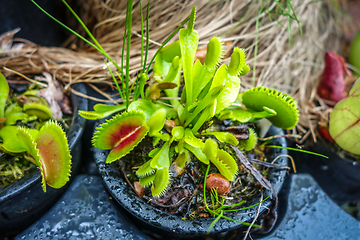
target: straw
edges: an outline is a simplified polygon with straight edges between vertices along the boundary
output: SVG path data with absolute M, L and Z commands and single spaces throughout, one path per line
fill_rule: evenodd
M 340 46 L 340 31 L 337 23 L 339 16 L 338 11 L 331 0 L 318 1 L 308 0 L 291 0 L 292 6 L 300 23 L 303 34 L 301 37 L 299 26 L 294 19 L 280 13 L 281 9 L 276 2 L 280 3 L 287 12 L 294 13 L 285 1 L 222 1 L 194 0 L 192 1 L 150 1 L 150 16 L 149 21 L 150 33 L 149 60 L 153 55 L 157 48 L 176 27 L 190 12 L 193 6 L 197 4 L 197 11 L 195 28 L 199 33 L 200 42 L 199 48 L 203 47 L 212 36 L 218 35 L 225 41 L 230 41 L 232 46 L 244 47 L 248 53 L 248 63 L 252 69 L 256 69 L 253 76 L 252 72 L 242 78 L 242 91 L 254 86 L 267 86 L 292 95 L 298 101 L 301 118 L 299 124 L 291 133 L 303 135 L 302 141 L 315 132 L 320 116 L 326 117 L 325 113 L 330 108 L 316 95 L 316 87 L 324 67 L 324 55 L 326 51 L 338 51 Z M 73 83 L 84 82 L 94 85 L 113 87 L 113 81 L 104 61 L 104 57 L 79 39 L 72 36 L 63 45 L 69 48 L 59 47 L 42 47 L 25 40 L 15 39 L 24 43 L 21 49 L 3 49 L 0 53 L 0 66 L 6 77 L 14 73 L 2 69 L 7 68 L 25 75 L 32 74 L 40 74 L 44 71 L 50 72 L 58 80 L 64 82 L 64 91 L 70 91 Z M 120 63 L 126 12 L 126 1 L 116 0 L 109 1 L 97 0 L 85 0 L 81 2 L 78 14 L 110 56 Z M 133 19 L 130 67 L 130 75 L 133 81 L 137 71 L 141 69 L 141 32 L 140 11 L 138 1 L 134 1 Z M 146 15 L 147 1 L 142 1 L 143 14 Z M 115 68 L 111 63 L 107 63 L 114 72 Z M 79 27 L 77 31 L 87 37 Z M 103 95 L 111 102 L 108 95 Z M 257 55 L 253 56 L 256 48 Z M 229 57 L 224 62 L 229 62 Z

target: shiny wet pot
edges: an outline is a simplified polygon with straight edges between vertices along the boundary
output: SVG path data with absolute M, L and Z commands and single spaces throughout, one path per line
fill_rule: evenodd
M 144 232 L 154 237 L 162 238 L 187 239 L 197 239 L 210 236 L 205 236 L 207 229 L 215 218 L 202 218 L 190 219 L 185 221 L 179 216 L 168 214 L 148 204 L 137 196 L 122 177 L 122 173 L 119 172 L 115 163 L 109 164 L 104 164 L 109 151 L 94 148 L 94 157 L 106 187 L 119 204 L 130 213 L 130 217 L 134 219 L 134 223 L 140 227 Z M 220 219 L 212 230 L 210 235 L 218 239 L 225 237 L 228 233 L 233 234 L 234 231 L 239 231 L 239 235 L 243 233 L 239 230 L 247 229 L 242 224 L 230 221 L 224 219 Z M 279 193 L 284 181 L 286 170 L 279 170 L 271 169 L 268 178 L 277 194 Z M 244 222 L 248 222 L 254 219 L 255 214 L 253 210 L 248 210 L 243 214 L 234 216 L 235 219 Z M 268 159 L 274 159 L 278 156 L 287 154 L 287 149 L 271 149 L 271 153 L 267 155 Z M 275 138 L 272 144 L 286 147 L 286 142 L 285 138 Z M 281 130 L 272 126 L 268 134 L 270 135 L 283 134 Z M 272 204 L 273 200 L 268 199 L 262 203 L 262 212 Z M 280 157 L 275 162 L 281 165 L 287 166 L 287 157 Z M 259 196 L 255 196 L 248 202 L 249 206 L 258 202 Z M 271 195 L 268 190 L 264 195 Z
M 334 143 L 330 143 L 321 136 L 318 136 L 316 144 L 312 139 L 306 141 L 304 148 L 310 151 L 324 155 L 329 158 L 325 158 L 312 155 L 305 155 L 301 153 L 295 153 L 293 157 L 296 163 L 297 168 L 300 173 L 303 172 L 310 173 L 315 179 L 326 193 L 337 203 L 340 205 L 348 201 L 352 201 L 360 199 L 360 160 L 354 161 L 347 157 L 347 152 L 342 150 L 340 156 L 339 148 Z
M 0 188 L 0 235 L 4 236 L 9 236 L 14 235 L 22 231 L 28 227 L 38 219 L 48 210 L 49 210 L 65 191 L 69 185 L 69 182 L 62 189 L 54 189 L 50 187 L 46 187 L 48 192 L 44 193 L 41 186 L 41 175 L 39 170 L 35 169 L 22 178 L 4 187 Z M 88 110 L 88 100 L 84 98 L 71 94 L 71 100 L 74 113 L 71 126 L 67 133 L 68 142 L 72 157 L 72 172 L 70 182 L 79 170 L 80 169 L 81 139 L 85 126 L 86 120 L 81 117 L 77 114 L 77 110 Z M 74 84 L 73 87 L 76 91 L 86 94 L 86 88 L 84 84 Z

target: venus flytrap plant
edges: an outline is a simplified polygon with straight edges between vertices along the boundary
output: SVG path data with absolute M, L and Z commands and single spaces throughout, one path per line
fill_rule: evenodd
M 4 76 L 0 72 L 0 80 L 1 92 L 0 97 L 2 120 L 0 124 L 0 151 L 4 154 L 26 159 L 36 165 L 40 170 L 42 177 L 42 187 L 44 192 L 46 192 L 46 185 L 55 188 L 60 188 L 64 186 L 69 179 L 71 167 L 71 157 L 66 136 L 60 125 L 54 121 L 46 121 L 51 118 L 52 113 L 46 101 L 40 97 L 35 95 L 34 91 L 27 92 L 17 97 L 14 103 L 10 102 L 12 98 L 9 98 L 9 87 Z M 38 130 L 16 125 L 18 122 L 27 123 L 37 120 L 38 118 L 41 122 L 46 120 Z
M 194 28 L 196 11 L 195 6 L 191 13 L 157 51 L 150 63 L 146 68 L 146 60 L 142 63 L 143 71 L 138 73 L 134 86 L 128 88 L 129 60 L 125 67 L 125 73 L 118 69 L 119 73 L 115 74 L 108 68 L 116 85 L 126 90 L 125 92 L 119 91 L 120 96 L 127 99 L 125 104 L 113 106 L 98 104 L 94 106 L 94 111 L 82 111 L 78 113 L 85 118 L 93 120 L 109 117 L 113 114 L 118 113 L 96 128 L 92 141 L 93 145 L 98 148 L 110 151 L 106 159 L 106 164 L 122 159 L 146 137 L 152 137 L 154 149 L 149 152 L 147 161 L 137 168 L 135 173 L 141 186 L 150 188 L 153 197 L 160 197 L 164 195 L 170 186 L 172 176 L 170 169 L 174 167 L 178 169 L 179 175 L 192 159 L 196 159 L 206 166 L 214 165 L 227 181 L 234 181 L 238 173 L 238 163 L 233 154 L 223 149 L 223 145 L 238 146 L 247 152 L 256 146 L 257 139 L 254 130 L 249 130 L 249 140 L 240 141 L 231 133 L 215 131 L 210 131 L 209 127 L 214 119 L 231 119 L 236 122 L 246 123 L 267 117 L 274 125 L 285 128 L 292 128 L 298 120 L 298 114 L 296 103 L 288 96 L 277 91 L 263 87 L 251 89 L 242 94 L 240 98 L 246 108 L 239 109 L 232 106 L 238 96 L 241 82 L 240 77 L 247 74 L 250 68 L 246 63 L 246 54 L 244 50 L 236 47 L 231 55 L 229 63 L 220 65 L 223 57 L 223 44 L 218 37 L 212 37 L 207 45 L 207 53 L 203 64 L 199 61 L 194 62 L 199 40 L 198 33 Z M 222 201 L 216 201 L 218 206 L 212 210 L 206 206 L 207 210 L 219 219 L 222 218 L 231 219 L 223 215 L 228 210 Z M 147 74 L 154 59 L 153 77 L 155 84 L 149 85 L 145 90 L 145 84 L 149 78 Z M 125 33 L 129 33 L 131 26 L 131 8 L 128 1 L 127 21 Z M 187 27 L 179 30 L 179 40 L 165 46 L 170 39 L 188 20 Z M 183 72 L 184 86 L 182 92 L 178 92 L 181 78 Z M 127 51 L 130 50 L 129 34 L 124 34 L 127 38 Z M 174 124 L 165 130 L 164 126 L 171 120 Z M 161 99 L 162 90 L 170 100 Z M 133 89 L 133 100 L 128 98 Z M 95 41 L 98 50 L 104 54 Z M 122 80 L 121 84 L 117 84 L 117 79 Z M 170 104 L 167 108 L 163 103 Z M 115 65 L 115 61 L 108 59 Z M 148 57 L 145 50 L 145 59 Z M 147 33 L 147 43 L 149 38 Z
M 154 137 L 154 145 L 161 139 L 163 143 L 162 147 L 155 148 L 156 154 L 149 154 L 150 159 L 140 167 L 136 172 L 142 186 L 151 186 L 152 195 L 156 197 L 162 196 L 168 187 L 171 179 L 169 170 L 172 160 L 172 151 L 178 155 L 175 162 L 178 168 L 184 168 L 192 155 L 204 164 L 214 164 L 223 176 L 230 181 L 234 180 L 237 173 L 237 164 L 234 158 L 227 152 L 221 149 L 216 141 L 208 137 L 210 135 L 214 137 L 221 143 L 237 146 L 239 142 L 231 133 L 203 131 L 204 124 L 216 116 L 222 118 L 237 115 L 244 115 L 235 110 L 228 109 L 238 96 L 240 85 L 240 76 L 244 75 L 251 69 L 245 62 L 247 56 L 243 49 L 235 48 L 227 65 L 223 64 L 219 67 L 223 54 L 223 45 L 218 37 L 212 37 L 207 46 L 207 54 L 203 65 L 200 61 L 193 62 L 198 44 L 198 33 L 194 30 L 195 14 L 195 6 L 189 18 L 188 27 L 179 31 L 179 40 L 161 49 L 155 58 L 154 69 L 154 78 L 157 82 L 141 94 L 142 98 L 131 102 L 125 112 L 112 118 L 97 128 L 93 138 L 93 145 L 98 148 L 111 150 L 105 162 L 111 163 L 125 156 L 147 136 Z M 252 110 L 240 110 L 251 115 L 245 122 L 262 118 L 276 116 L 278 111 L 283 120 L 285 114 L 297 108 L 288 110 L 293 101 L 289 104 L 280 97 L 281 93 L 267 88 L 260 88 L 264 90 L 248 91 L 243 94 L 245 101 L 251 93 L 257 95 L 257 102 L 279 101 L 275 104 L 261 107 L 261 111 L 256 108 Z M 83 112 L 82 116 L 92 119 L 107 116 L 123 108 L 116 106 L 106 108 L 101 105 L 95 105 L 93 112 Z M 251 150 L 256 144 L 256 134 L 250 130 L 250 140 L 242 143 L 244 150 Z M 162 90 L 171 98 L 173 109 L 164 107 L 161 103 L 160 95 Z M 177 124 L 169 133 L 162 132 L 166 119 L 174 119 Z M 184 91 L 179 94 L 180 73 L 182 69 L 184 77 Z M 245 104 L 249 109 L 254 108 L 252 104 Z M 174 98 L 181 95 L 180 102 Z M 268 97 L 269 93 L 273 93 L 274 97 Z
M 195 7 L 191 14 L 187 28 L 180 31 L 180 40 L 162 49 L 156 58 L 154 70 L 158 81 L 155 85 L 149 86 L 144 99 L 135 100 L 129 105 L 128 110 L 121 115 L 116 116 L 99 127 L 93 138 L 94 147 L 111 150 L 107 158 L 107 164 L 124 156 L 147 135 L 160 139 L 165 142 L 158 152 L 151 160 L 150 165 L 148 162 L 139 168 L 137 174 L 142 180 L 139 182 L 148 185 L 153 182 L 151 189 L 154 196 L 160 196 L 164 193 L 170 182 L 169 172 L 170 162 L 170 148 L 175 148 L 181 156 L 187 156 L 191 152 L 201 161 L 209 165 L 209 157 L 205 154 L 210 150 L 202 140 L 194 136 L 203 124 L 216 114 L 216 109 L 220 111 L 228 105 L 236 98 L 240 85 L 240 79 L 236 76 L 247 69 L 243 70 L 245 55 L 243 51 L 239 49 L 235 51 L 228 67 L 222 66 L 224 72 L 215 76 L 216 81 L 212 81 L 222 54 L 222 45 L 218 38 L 213 38 L 208 45 L 209 52 L 203 66 L 199 61 L 193 64 L 198 42 L 197 32 L 193 29 L 195 18 Z M 178 115 L 171 116 L 171 112 L 153 101 L 159 98 L 160 90 L 173 88 L 178 77 L 182 65 L 185 78 L 184 106 L 179 104 L 177 109 Z M 231 156 L 218 148 L 216 142 L 210 146 L 217 154 L 210 159 L 229 180 L 233 180 L 236 174 L 236 162 Z M 166 118 L 172 118 L 179 119 L 179 124 L 182 128 L 183 133 L 176 132 L 171 136 L 167 133 L 161 133 Z M 221 140 L 237 144 L 236 138 L 225 137 L 222 133 L 216 134 Z M 220 95 L 222 103 L 216 108 L 216 101 Z M 198 97 L 206 87 L 209 91 L 201 97 Z M 179 161 L 180 166 L 184 167 L 186 161 Z M 202 83 L 200 87 L 196 85 L 194 79 Z M 232 88 L 231 98 L 226 97 Z M 168 92 L 172 97 L 175 92 Z M 176 92 L 176 97 L 180 93 Z M 222 92 L 223 88 L 227 90 Z M 192 92 L 196 94 L 187 94 Z

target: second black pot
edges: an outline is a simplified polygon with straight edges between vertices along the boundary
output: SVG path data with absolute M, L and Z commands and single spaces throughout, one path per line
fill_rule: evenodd
M 50 209 L 65 191 L 69 185 L 69 182 L 62 189 L 54 189 L 50 187 L 46 187 L 48 192 L 44 193 L 41 186 L 41 175 L 39 170 L 35 169 L 33 171 L 27 174 L 22 178 L 4 187 L 0 188 L 0 236 L 13 236 L 24 230 L 41 217 L 44 213 Z M 88 99 L 71 94 L 71 100 L 74 113 L 71 126 L 67 133 L 68 142 L 72 157 L 72 170 L 71 181 L 80 169 L 81 138 L 85 127 L 86 120 L 81 117 L 77 114 L 78 110 L 88 110 Z M 86 89 L 84 84 L 74 84 L 72 87 L 77 91 L 86 94 Z
M 310 173 L 329 196 L 340 205 L 348 201 L 360 200 L 360 167 L 359 163 L 347 157 L 344 151 L 339 155 L 339 147 L 337 147 L 335 143 L 331 143 L 318 134 L 317 141 L 315 143 L 312 139 L 308 139 L 305 144 L 305 149 L 316 153 L 323 154 L 329 158 L 325 158 L 312 155 L 295 152 L 294 158 L 299 173 Z

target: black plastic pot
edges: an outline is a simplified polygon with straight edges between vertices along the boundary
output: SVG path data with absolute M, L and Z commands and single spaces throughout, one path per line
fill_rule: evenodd
M 210 236 L 204 235 L 214 218 L 199 218 L 183 221 L 181 217 L 166 213 L 148 204 L 137 196 L 128 184 L 123 180 L 122 175 L 117 169 L 115 163 L 109 164 L 104 164 L 109 151 L 94 148 L 94 157 L 106 187 L 119 204 L 131 214 L 129 216 L 136 220 L 133 222 L 138 225 L 144 232 L 154 237 L 166 239 L 199 239 L 213 237 L 217 239 L 223 238 L 228 239 L 229 233 L 233 236 L 234 230 L 240 235 L 244 233 L 238 230 L 246 229 L 241 224 L 223 219 L 219 220 L 213 229 Z M 286 173 L 286 170 L 275 170 L 270 170 L 268 179 L 271 183 L 278 194 L 283 184 Z M 255 214 L 253 210 L 248 210 L 243 214 L 234 216 L 235 219 L 244 222 L 249 222 L 254 218 Z M 266 156 L 271 160 L 277 156 L 287 154 L 287 149 L 268 149 L 270 153 Z M 273 144 L 285 147 L 287 146 L 285 138 L 277 138 L 273 140 Z M 282 134 L 283 133 L 279 128 L 271 127 L 268 135 Z M 272 204 L 274 201 L 269 199 L 262 203 L 262 212 Z M 287 157 L 279 157 L 276 162 L 283 166 L 287 166 Z M 255 195 L 252 200 L 248 201 L 248 206 L 258 202 L 259 196 Z M 266 191 L 265 196 L 270 195 L 270 191 Z
M 65 191 L 69 185 L 69 182 L 62 189 L 54 189 L 50 187 L 46 187 L 48 192 L 44 193 L 41 186 L 41 175 L 39 170 L 35 169 L 34 170 L 15 182 L 0 189 L 0 236 L 9 236 L 14 235 L 22 231 L 28 227 L 43 215 L 47 211 L 49 210 Z M 84 131 L 86 120 L 81 117 L 77 114 L 78 110 L 88 110 L 88 100 L 84 98 L 72 94 L 71 98 L 74 114 L 70 128 L 67 134 L 69 146 L 72 157 L 72 170 L 71 181 L 80 169 L 80 164 L 81 160 L 80 156 L 81 150 L 81 137 Z M 86 94 L 86 89 L 84 84 L 76 84 L 72 87 L 78 91 Z
M 328 157 L 328 159 L 307 154 L 297 153 L 294 154 L 294 159 L 299 172 L 303 172 L 310 173 L 329 196 L 340 205 L 348 201 L 359 200 L 360 198 L 360 165 L 354 161 L 344 156 L 340 156 L 337 147 L 320 136 L 318 136 L 316 144 L 312 139 L 307 140 L 304 148 L 313 152 L 322 154 Z

